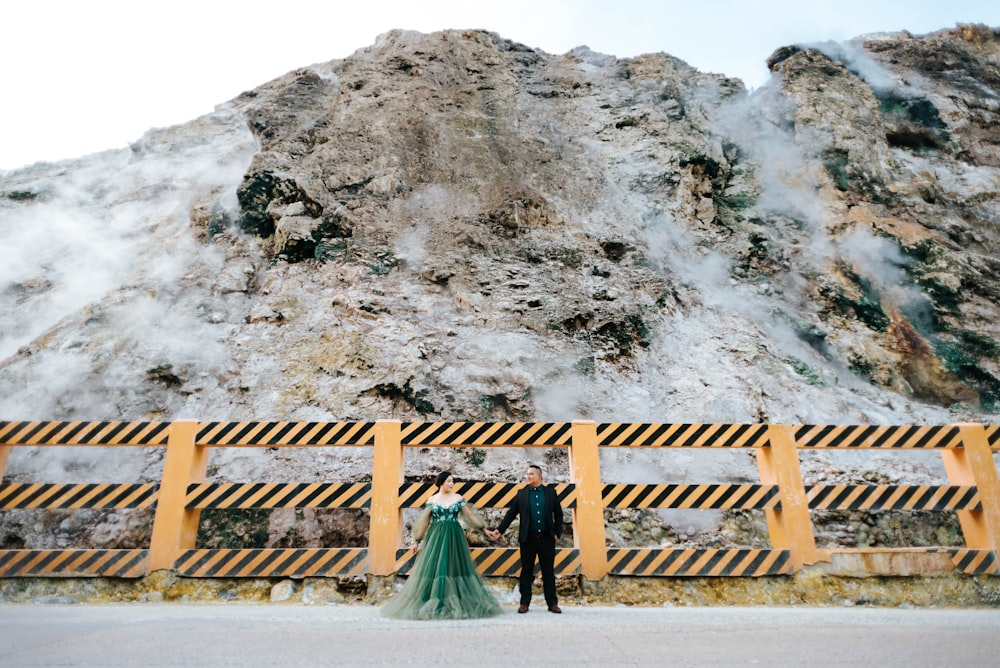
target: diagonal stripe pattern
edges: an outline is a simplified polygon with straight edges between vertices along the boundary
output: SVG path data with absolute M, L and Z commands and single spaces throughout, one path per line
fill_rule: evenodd
M 597 425 L 597 437 L 599 445 L 618 447 L 713 447 L 730 448 L 763 447 L 769 445 L 767 424 L 660 424 L 638 423 L 603 423 Z
M 227 508 L 366 508 L 370 506 L 371 496 L 371 483 L 201 483 L 188 485 L 185 506 L 190 509 Z
M 455 485 L 454 491 L 462 496 L 470 503 L 479 508 L 508 508 L 523 484 L 472 482 L 462 482 Z M 418 508 L 423 506 L 436 489 L 432 483 L 403 483 L 399 489 L 399 507 L 404 508 Z M 555 490 L 563 508 L 567 509 L 576 507 L 576 497 L 575 484 L 554 484 Z
M 641 548 L 612 548 L 608 550 L 609 573 L 616 575 L 714 577 L 719 576 L 752 577 L 793 574 L 789 551 L 777 549 L 749 549 Z
M 199 425 L 196 441 L 197 445 L 222 446 L 256 446 L 260 447 L 303 446 L 369 445 L 374 443 L 374 422 L 336 422 L 332 423 L 310 422 L 206 422 Z
M 470 550 L 471 557 L 476 566 L 477 571 L 483 576 L 500 577 L 517 577 L 520 573 L 520 557 L 518 548 L 483 548 L 475 547 Z M 554 564 L 554 570 L 557 576 L 579 574 L 580 566 L 579 551 L 572 548 L 557 548 Z M 395 568 L 397 573 L 405 575 L 410 573 L 417 555 L 411 550 L 398 550 Z M 539 573 L 539 568 L 536 562 L 535 567 L 535 573 Z
M 148 549 L 72 549 L 70 550 L 0 550 L 0 577 L 56 577 L 97 576 L 127 578 L 138 578 L 146 574 L 148 563 Z
M 367 571 L 368 559 L 367 548 L 302 548 L 298 549 L 197 549 L 184 551 L 175 563 L 175 570 L 180 575 L 192 577 L 292 577 L 364 575 Z
M 605 508 L 672 508 L 695 509 L 761 509 L 780 508 L 779 489 L 777 485 L 741 484 L 604 484 L 602 493 Z
M 0 421 L 0 445 L 138 445 L 149 446 L 166 445 L 169 432 L 170 422 L 96 422 Z
M 795 428 L 795 438 L 799 448 L 875 448 L 898 449 L 950 449 L 962 447 L 960 431 L 957 426 L 908 426 L 864 425 L 800 425 Z
M 157 498 L 159 485 L 154 483 L 136 484 L 72 484 L 50 483 L 8 483 L 0 485 L 0 509 L 93 509 L 97 508 L 116 509 L 146 509 L 155 507 Z
M 569 445 L 571 440 L 571 423 L 537 423 L 517 422 L 513 423 L 491 422 L 416 422 L 401 424 L 401 440 L 404 445 L 434 446 L 439 445 L 548 447 Z
M 957 569 L 963 573 L 969 575 L 1000 575 L 1000 566 L 998 562 L 996 553 L 990 550 L 964 549 L 949 550 L 951 557 Z
M 813 510 L 917 510 L 934 511 L 979 510 L 983 507 L 976 486 L 893 485 L 807 485 L 806 489 L 809 508 Z

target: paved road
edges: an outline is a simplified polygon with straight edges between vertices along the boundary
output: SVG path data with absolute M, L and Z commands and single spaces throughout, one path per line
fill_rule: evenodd
M 1000 658 L 1000 610 L 877 609 L 859 608 L 675 608 L 568 607 L 556 616 L 541 608 L 520 616 L 510 607 L 499 618 L 449 622 L 404 622 L 380 618 L 377 608 L 361 605 L 317 607 L 285 604 L 126 604 L 118 605 L 0 604 L 0 666 L 312 666 L 429 665 L 500 666 L 543 665 L 648 666 L 652 665 L 871 666 L 995 666 Z

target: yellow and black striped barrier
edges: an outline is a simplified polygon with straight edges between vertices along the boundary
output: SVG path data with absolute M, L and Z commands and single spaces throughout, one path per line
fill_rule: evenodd
M 896 485 L 812 485 L 806 487 L 809 508 L 815 510 L 880 510 L 935 511 L 980 510 L 982 506 L 976 487 L 967 486 Z
M 780 508 L 779 490 L 778 485 L 736 484 L 605 484 L 602 494 L 605 508 L 665 508 L 688 509 L 753 509 Z
M 472 560 L 476 565 L 477 572 L 484 576 L 499 577 L 518 577 L 520 573 L 520 563 L 519 550 L 515 548 L 492 548 L 472 547 L 470 551 Z M 578 549 L 564 548 L 557 548 L 554 563 L 554 570 L 557 576 L 576 575 L 580 570 L 580 558 Z M 396 572 L 405 575 L 409 573 L 415 562 L 417 554 L 411 549 L 396 551 Z M 540 571 L 536 562 L 535 573 Z
M 986 437 L 991 449 L 995 450 L 1000 449 L 1000 425 L 990 425 L 985 427 Z
M 237 508 L 241 509 L 260 508 L 367 508 L 371 503 L 371 483 L 201 483 L 188 486 L 185 507 L 195 509 Z
M 608 553 L 609 573 L 617 575 L 646 576 L 711 577 L 759 577 L 769 575 L 786 575 L 792 573 L 789 550 L 775 549 L 750 549 L 654 548 L 609 548 Z
M 68 577 L 91 576 L 130 578 L 142 577 L 147 571 L 149 552 L 145 549 L 26 549 L 22 550 L 0 550 L 0 577 Z M 154 483 L 138 484 L 70 484 L 48 483 L 0 483 L 0 510 L 103 509 L 155 509 L 159 484 Z
M 509 483 L 457 482 L 454 488 L 454 492 L 462 495 L 465 500 L 478 508 L 508 508 L 523 485 Z M 413 482 L 402 484 L 399 489 L 399 507 L 404 508 L 420 508 L 436 490 L 434 484 Z M 572 509 L 576 503 L 575 485 L 562 483 L 554 485 L 561 506 L 565 509 Z
M 1000 566 L 998 562 L 996 552 L 989 550 L 965 549 L 951 549 L 950 553 L 957 570 L 968 575 L 989 575 L 993 576 L 1000 575 Z
M 600 445 L 614 447 L 709 447 L 730 448 L 763 447 L 768 444 L 768 424 L 652 424 L 630 423 L 603 423 L 597 425 L 597 437 Z
M 305 422 L 207 422 L 200 424 L 195 440 L 196 444 L 210 446 L 251 446 L 255 447 L 306 446 L 369 445 L 373 443 L 375 422 L 347 422 L 327 423 Z
M 558 551 L 557 572 L 597 579 L 609 573 L 619 575 L 750 577 L 792 573 L 839 551 L 816 548 L 810 513 L 835 510 L 956 512 L 966 547 L 926 548 L 949 553 L 957 571 L 973 575 L 1000 575 L 996 557 L 1000 532 L 1000 484 L 993 455 L 1000 447 L 1000 425 L 803 425 L 563 422 L 171 422 L 0 421 L 0 474 L 5 470 L 12 448 L 60 446 L 132 446 L 165 448 L 163 475 L 159 483 L 85 483 L 0 481 L 0 512 L 101 509 L 152 511 L 154 520 L 149 549 L 25 549 L 0 551 L 0 577 L 75 576 L 138 577 L 152 570 L 167 569 L 197 577 L 330 576 L 407 573 L 414 555 L 398 546 L 403 510 L 422 506 L 435 489 L 429 483 L 402 481 L 406 447 L 482 447 L 567 448 L 570 480 L 555 485 L 563 506 L 570 511 L 576 547 Z M 204 509 L 336 508 L 364 509 L 370 517 L 369 544 L 364 547 L 225 550 L 195 548 L 199 514 Z M 773 542 L 771 549 L 607 548 L 603 513 L 613 509 L 762 510 Z M 373 454 L 371 482 L 206 482 L 208 452 L 223 447 L 332 447 L 338 446 L 368 447 Z M 601 481 L 600 448 L 754 448 L 761 483 L 618 484 Z M 950 484 L 939 485 L 805 485 L 798 452 L 822 449 L 938 450 Z M 477 508 L 509 507 L 521 484 L 462 481 L 455 489 Z M 477 566 L 484 575 L 513 576 L 519 569 L 517 551 L 511 548 L 473 548 Z
M 167 422 L 78 422 L 0 421 L 0 444 L 7 445 L 98 445 L 103 446 L 126 445 L 159 446 L 166 445 L 171 423 Z
M 186 551 L 176 560 L 175 571 L 180 575 L 194 577 L 277 577 L 358 576 L 367 573 L 367 548 L 287 548 L 283 549 L 195 549 Z
M 28 483 L 0 483 L 0 510 L 25 509 L 142 509 L 155 508 L 159 485 L 155 483 L 135 484 L 116 484 L 110 483 L 92 484 Z
M 569 446 L 571 439 L 571 423 L 536 423 L 518 422 L 514 423 L 492 422 L 421 422 L 417 423 L 403 423 L 401 427 L 401 444 L 409 446 L 487 446 L 542 447 Z
M 794 433 L 799 448 L 848 448 L 924 449 L 955 448 L 962 446 L 961 435 L 957 426 L 898 426 L 858 425 L 842 426 L 820 425 L 800 425 Z
M 26 550 L 0 550 L 0 577 L 66 577 L 95 576 L 125 578 L 136 578 L 144 576 L 147 571 L 149 552 L 145 549 L 63 549 L 41 550 L 24 549 Z

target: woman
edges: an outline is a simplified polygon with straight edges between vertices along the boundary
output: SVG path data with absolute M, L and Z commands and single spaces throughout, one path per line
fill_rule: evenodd
M 417 557 L 408 579 L 401 592 L 385 604 L 381 611 L 384 616 L 405 619 L 462 619 L 494 616 L 502 613 L 499 603 L 486 588 L 473 563 L 463 529 L 458 520 L 459 514 L 474 528 L 485 528 L 485 522 L 459 494 L 453 492 L 454 479 L 450 472 L 444 471 L 434 479 L 439 491 L 430 497 L 413 532 L 416 542 Z

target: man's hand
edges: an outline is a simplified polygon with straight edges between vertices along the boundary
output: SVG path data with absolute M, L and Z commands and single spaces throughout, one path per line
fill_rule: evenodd
M 484 533 L 489 538 L 492 540 L 497 541 L 501 538 L 501 533 L 497 530 L 491 530 L 487 529 Z

